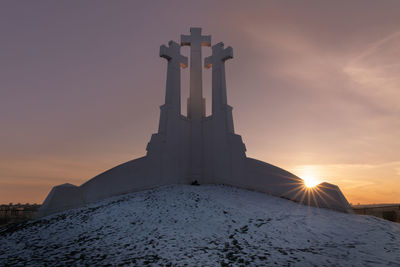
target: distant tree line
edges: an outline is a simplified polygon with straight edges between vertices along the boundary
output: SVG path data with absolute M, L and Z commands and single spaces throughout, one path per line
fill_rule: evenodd
M 18 203 L 16 204 L 10 203 L 8 204 L 4 204 L 0 205 L 0 226 L 2 226 L 6 225 L 10 223 L 15 223 L 25 221 L 34 218 L 38 211 L 41 205 L 37 204 L 30 204 L 28 203 L 24 204 Z
M 400 223 L 400 204 L 392 205 L 384 204 L 380 204 L 382 205 L 365 205 L 353 206 L 353 210 L 356 214 L 365 215 L 370 215 L 382 218 L 391 221 Z

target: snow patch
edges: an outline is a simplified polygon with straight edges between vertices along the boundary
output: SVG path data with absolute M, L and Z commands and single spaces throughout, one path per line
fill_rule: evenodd
M 78 209 L 70 210 L 0 230 L 0 265 L 9 265 L 13 266 L 25 264 L 33 266 L 58 264 L 67 265 L 97 265 L 101 264 L 124 265 L 201 265 L 205 266 L 226 265 L 259 265 L 328 266 L 337 265 L 376 266 L 388 265 L 399 266 L 400 258 L 400 225 L 373 217 L 348 214 L 300 205 L 290 201 L 261 193 L 225 186 L 206 186 L 172 185 L 110 198 Z

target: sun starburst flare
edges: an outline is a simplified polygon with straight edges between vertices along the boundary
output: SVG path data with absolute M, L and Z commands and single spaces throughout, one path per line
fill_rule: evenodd
M 318 185 L 319 183 L 320 185 L 320 181 L 317 181 L 319 180 L 311 176 L 307 176 L 302 178 L 306 187 L 311 188 L 312 188 Z

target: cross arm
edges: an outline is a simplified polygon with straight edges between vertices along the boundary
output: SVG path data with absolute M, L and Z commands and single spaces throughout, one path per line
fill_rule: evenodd
M 169 51 L 169 48 L 166 46 L 165 45 L 161 45 L 160 48 L 159 56 L 168 60 L 172 59 L 171 58 Z
M 179 61 L 180 65 L 182 68 L 186 68 L 188 65 L 188 58 L 182 55 L 179 56 Z
M 210 69 L 208 68 L 212 67 L 213 61 L 213 57 L 211 56 L 207 57 L 204 59 L 204 66 L 206 69 Z
M 191 40 L 191 36 L 189 35 L 181 35 L 181 46 L 190 46 Z
M 188 58 L 180 54 L 180 45 L 174 41 L 170 41 L 169 43 L 169 47 L 162 45 L 160 47 L 160 57 L 162 57 L 168 60 L 169 61 L 173 61 L 178 63 L 182 68 L 186 68 L 188 64 Z
M 196 45 L 205 46 L 211 46 L 211 35 L 201 35 L 201 28 L 190 28 L 190 35 L 181 35 L 181 45 L 184 46 L 191 46 L 193 45 L 198 46 Z
M 232 47 L 228 46 L 230 47 L 225 48 L 222 52 L 221 58 L 224 62 L 225 61 L 229 59 L 232 59 L 233 57 L 233 51 Z
M 217 64 L 219 62 L 217 61 L 223 62 L 229 59 L 233 59 L 233 50 L 230 46 L 224 49 L 224 44 L 221 42 L 212 47 L 212 55 L 204 59 L 204 65 L 206 69 L 210 68 L 213 64 Z
M 233 51 L 232 47 L 228 46 L 227 48 L 224 48 L 224 44 L 225 43 L 221 42 L 219 43 L 218 43 L 212 47 L 212 54 L 216 57 L 223 61 L 225 61 L 233 58 Z
M 202 36 L 201 45 L 204 46 L 210 47 L 211 45 L 211 36 L 209 35 L 204 35 L 206 36 Z

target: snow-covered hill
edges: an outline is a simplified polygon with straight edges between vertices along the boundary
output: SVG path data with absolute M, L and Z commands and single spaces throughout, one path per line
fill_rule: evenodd
M 112 198 L 77 209 L 56 214 L 4 230 L 0 234 L 0 265 L 15 266 L 25 264 L 34 266 L 62 264 L 70 266 L 88 264 L 94 266 L 101 264 L 120 265 L 186 265 L 193 266 L 247 265 L 338 266 L 380 266 L 385 265 L 400 266 L 400 225 L 373 217 L 348 214 L 300 205 L 290 201 L 255 192 L 223 186 L 196 186 L 174 185 Z

